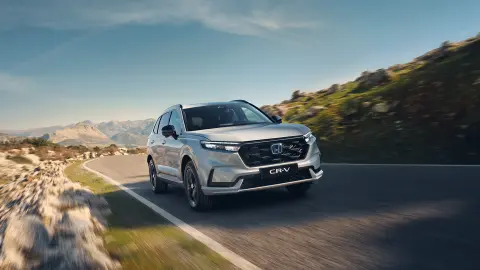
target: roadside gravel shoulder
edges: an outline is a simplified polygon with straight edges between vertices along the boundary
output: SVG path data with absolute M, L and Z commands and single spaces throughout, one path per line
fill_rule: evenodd
M 67 162 L 55 161 L 41 162 L 31 170 L 27 168 L 20 173 L 14 166 L 4 166 L 0 167 L 3 173 L 9 170 L 14 174 L 7 183 L 0 185 L 0 269 L 114 269 L 119 265 L 105 251 L 101 235 L 105 230 L 106 222 L 105 218 L 110 214 L 106 201 L 79 184 L 71 181 L 64 176 L 63 171 Z

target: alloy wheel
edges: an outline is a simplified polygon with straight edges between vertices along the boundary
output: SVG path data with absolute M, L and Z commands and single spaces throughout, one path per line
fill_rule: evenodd
M 193 172 L 188 168 L 186 171 L 186 184 L 187 194 L 188 200 L 191 206 L 194 207 L 197 205 L 197 196 L 198 188 L 197 181 Z
M 152 162 L 150 162 L 150 167 L 149 165 L 150 169 L 150 181 L 152 185 L 152 189 L 155 189 L 156 183 L 156 176 L 157 178 L 155 168 Z

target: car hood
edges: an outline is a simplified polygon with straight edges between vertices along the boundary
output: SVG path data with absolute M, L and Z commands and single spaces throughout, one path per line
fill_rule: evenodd
M 291 124 L 284 123 L 280 124 L 260 124 L 226 127 L 188 132 L 193 134 L 200 135 L 212 141 L 229 141 L 236 142 L 251 141 L 271 139 L 304 135 L 310 131 L 309 127 L 299 124 Z

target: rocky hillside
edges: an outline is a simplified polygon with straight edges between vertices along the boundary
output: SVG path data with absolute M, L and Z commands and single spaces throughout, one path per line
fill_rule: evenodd
M 78 144 L 89 145 L 103 145 L 115 143 L 111 139 L 104 134 L 95 127 L 87 123 L 81 122 L 69 128 L 65 128 L 49 134 L 45 134 L 42 138 L 61 145 L 74 145 Z
M 413 163 L 421 162 L 430 163 L 480 163 L 480 35 L 460 42 L 445 42 L 439 47 L 407 63 L 397 65 L 371 72 L 365 71 L 356 80 L 341 84 L 335 84 L 328 88 L 310 93 L 295 91 L 290 99 L 278 104 L 261 107 L 268 113 L 281 115 L 286 122 L 303 123 L 310 127 L 317 137 L 326 161 L 335 162 L 390 162 Z

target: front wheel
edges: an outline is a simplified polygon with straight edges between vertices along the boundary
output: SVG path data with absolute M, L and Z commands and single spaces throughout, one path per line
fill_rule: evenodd
M 158 193 L 165 193 L 168 189 L 168 184 L 158 178 L 154 162 L 152 161 L 154 160 L 150 160 L 149 163 L 149 173 L 150 181 L 152 185 L 152 191 L 157 194 Z
M 305 195 L 310 188 L 312 183 L 308 182 L 304 183 L 297 184 L 291 185 L 290 185 L 286 187 L 289 193 L 295 196 L 301 196 Z
M 213 204 L 212 198 L 203 194 L 197 173 L 194 165 L 192 161 L 189 161 L 185 167 L 183 175 L 183 181 L 185 186 L 185 190 L 188 202 L 191 208 L 198 211 L 211 209 Z

